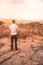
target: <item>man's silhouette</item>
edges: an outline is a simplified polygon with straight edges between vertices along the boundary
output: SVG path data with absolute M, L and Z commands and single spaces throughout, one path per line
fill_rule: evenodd
M 15 39 L 15 50 L 19 49 L 17 47 L 17 39 L 18 29 L 19 29 L 18 25 L 15 24 L 15 20 L 12 20 L 12 24 L 9 25 L 9 29 L 11 37 L 11 49 L 13 52 L 13 42 Z

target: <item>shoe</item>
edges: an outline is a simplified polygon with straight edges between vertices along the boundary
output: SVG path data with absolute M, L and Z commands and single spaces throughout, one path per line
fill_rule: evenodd
M 19 48 L 15 49 L 17 52 L 18 49 Z
M 13 49 L 10 50 L 13 51 Z

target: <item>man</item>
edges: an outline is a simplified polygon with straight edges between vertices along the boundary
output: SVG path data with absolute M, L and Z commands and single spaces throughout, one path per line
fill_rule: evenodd
M 17 47 L 17 35 L 19 31 L 19 27 L 15 24 L 15 20 L 12 20 L 12 24 L 10 25 L 9 26 L 9 30 L 11 37 L 11 49 L 13 52 L 13 42 L 15 38 L 15 50 L 19 49 Z

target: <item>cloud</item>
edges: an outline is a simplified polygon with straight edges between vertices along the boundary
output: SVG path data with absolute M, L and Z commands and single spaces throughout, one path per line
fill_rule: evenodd
M 10 5 L 11 4 L 15 4 L 24 3 L 24 0 L 9 0 Z

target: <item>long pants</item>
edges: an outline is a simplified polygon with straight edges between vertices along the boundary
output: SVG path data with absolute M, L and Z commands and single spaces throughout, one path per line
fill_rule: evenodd
M 17 35 L 11 35 L 11 50 L 13 50 L 13 42 L 15 39 L 15 50 L 17 50 Z

